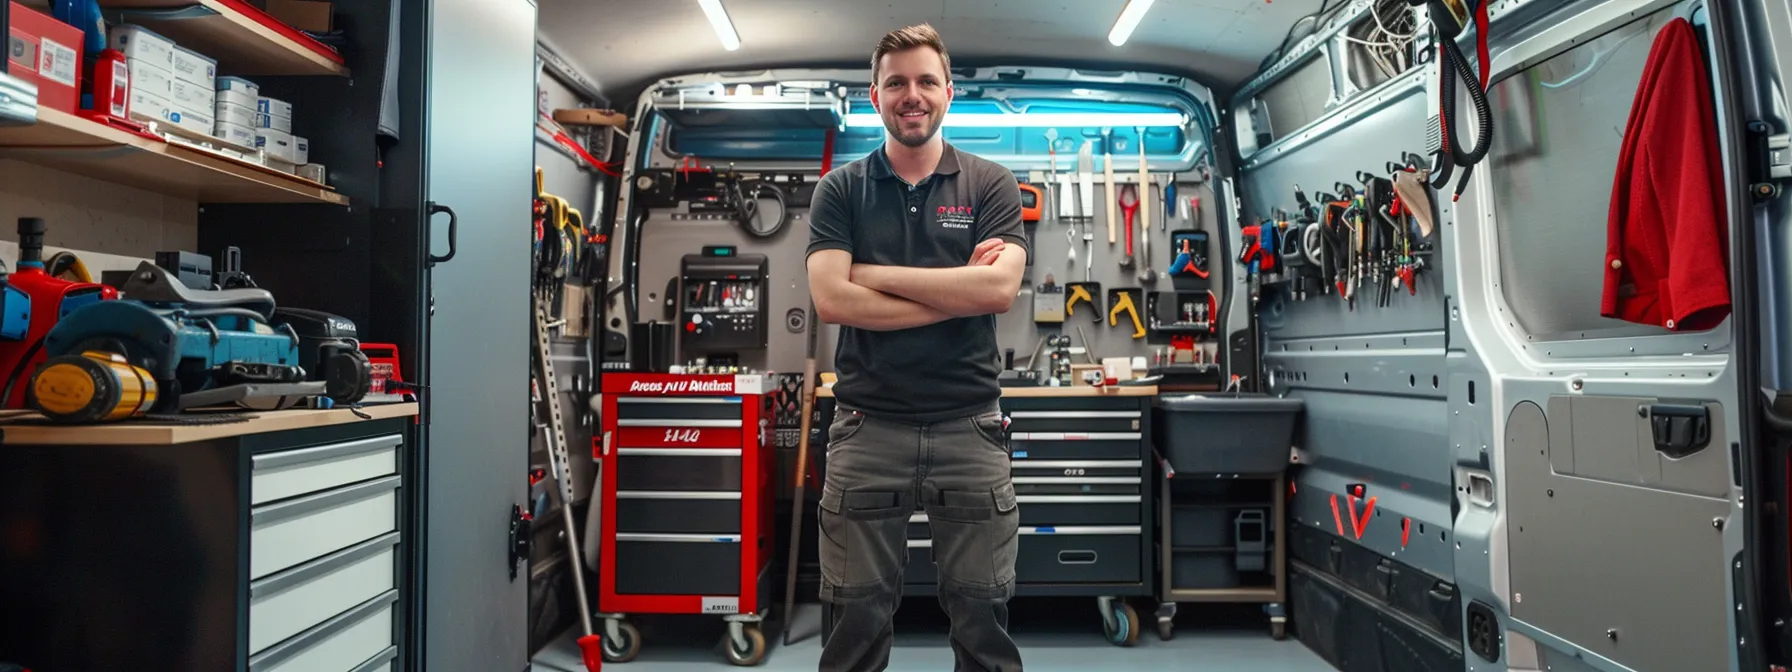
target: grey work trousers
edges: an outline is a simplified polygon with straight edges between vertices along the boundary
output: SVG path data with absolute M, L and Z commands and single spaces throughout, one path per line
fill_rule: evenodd
M 949 637 L 959 672 L 1022 672 L 1021 654 L 1007 632 L 1008 600 L 1013 596 L 1019 516 L 1011 475 L 1010 455 L 1002 416 L 996 409 L 961 418 L 918 425 L 881 419 L 841 406 L 828 430 L 829 442 L 819 516 L 820 531 L 821 599 L 833 605 L 835 623 L 820 660 L 819 672 L 876 672 L 887 668 L 894 636 L 892 619 L 901 596 L 902 575 L 908 556 L 906 532 L 912 513 L 925 511 L 931 528 L 931 551 L 938 573 L 938 599 L 951 621 Z

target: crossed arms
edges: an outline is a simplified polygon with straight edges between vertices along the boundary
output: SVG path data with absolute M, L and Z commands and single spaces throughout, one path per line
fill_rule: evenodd
M 899 330 L 928 325 L 956 317 L 1005 313 L 1015 300 L 1024 271 L 1026 252 L 1022 247 L 995 237 L 979 244 L 964 267 L 928 268 L 854 264 L 851 252 L 835 249 L 819 249 L 807 258 L 809 282 L 818 317 L 825 322 L 875 331 Z

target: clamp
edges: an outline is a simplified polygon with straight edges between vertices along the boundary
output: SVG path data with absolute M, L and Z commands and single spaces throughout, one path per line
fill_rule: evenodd
M 1093 292 L 1099 292 L 1099 285 L 1092 283 L 1067 283 L 1068 297 L 1066 304 L 1066 311 L 1067 317 L 1074 317 L 1075 307 L 1079 301 L 1086 302 L 1092 306 L 1096 306 Z M 1092 314 L 1095 321 L 1101 320 L 1098 306 Z
M 1134 329 L 1132 338 L 1136 339 L 1143 338 L 1146 332 L 1130 293 L 1124 290 L 1115 290 L 1118 294 L 1111 300 L 1112 306 L 1108 314 L 1108 326 L 1116 326 L 1118 322 L 1118 316 L 1123 311 L 1129 315 Z

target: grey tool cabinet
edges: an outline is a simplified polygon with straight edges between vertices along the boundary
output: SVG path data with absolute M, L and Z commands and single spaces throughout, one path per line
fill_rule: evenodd
M 1096 597 L 1106 636 L 1117 646 L 1135 644 L 1142 625 L 1126 598 L 1153 596 L 1156 588 L 1156 536 L 1150 528 L 1154 521 L 1153 408 L 1155 386 L 1102 389 L 1087 387 L 1005 387 L 1001 407 L 1007 417 L 1013 479 L 1021 518 L 1015 596 Z M 911 516 L 908 537 L 909 559 L 903 576 L 905 596 L 932 596 L 938 591 L 926 515 L 918 511 Z M 830 629 L 832 613 L 824 603 L 824 637 Z
M 0 657 L 39 670 L 230 670 L 254 672 L 384 672 L 403 669 L 407 562 L 411 533 L 402 495 L 413 477 L 402 469 L 414 435 L 415 404 L 367 407 L 364 418 L 349 410 L 283 411 L 229 424 L 162 426 L 138 423 L 83 428 L 0 424 L 0 545 Z

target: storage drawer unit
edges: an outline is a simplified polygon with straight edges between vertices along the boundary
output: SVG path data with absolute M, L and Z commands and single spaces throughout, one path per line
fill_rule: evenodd
M 115 445 L 7 445 L 0 453 L 0 520 L 56 520 L 59 532 L 41 537 L 36 554 L 0 552 L 0 602 L 13 606 L 0 616 L 0 651 L 37 669 L 138 669 L 147 661 L 185 661 L 187 669 L 283 672 L 303 670 L 366 672 L 400 669 L 404 663 L 403 639 L 410 529 L 405 528 L 406 455 L 414 427 L 415 404 L 366 407 L 367 421 L 348 411 L 286 411 L 314 419 L 294 429 L 260 430 L 257 420 L 229 425 L 158 427 L 160 441 Z M 81 646 L 69 639 L 61 624 L 89 621 L 76 611 L 92 609 L 96 599 L 133 618 L 132 628 L 109 630 L 110 647 Z M 65 485 L 69 473 L 82 474 L 79 493 Z

